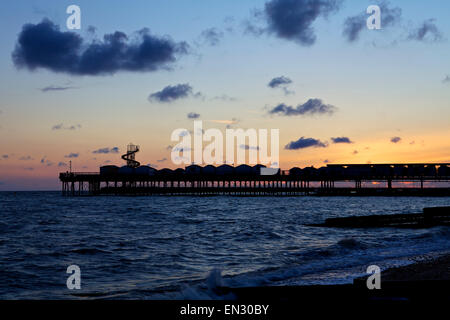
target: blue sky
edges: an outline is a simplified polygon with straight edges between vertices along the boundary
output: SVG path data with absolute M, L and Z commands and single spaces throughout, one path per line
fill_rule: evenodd
M 226 127 L 210 121 L 238 119 L 236 126 L 244 128 L 280 128 L 280 142 L 282 146 L 303 136 L 329 142 L 331 137 L 349 136 L 354 144 L 299 150 L 281 150 L 281 167 L 314 165 L 321 166 L 326 159 L 331 162 L 450 161 L 450 83 L 443 83 L 443 79 L 450 74 L 449 44 L 450 6 L 449 1 L 389 1 L 389 7 L 401 7 L 402 15 L 396 26 L 377 31 L 363 30 L 358 41 L 349 43 L 342 34 L 346 18 L 362 13 L 372 1 L 343 0 L 340 9 L 326 17 L 320 16 L 311 24 L 317 39 L 311 47 L 280 38 L 273 33 L 258 36 L 244 32 L 247 22 L 267 28 L 267 20 L 254 20 L 254 12 L 261 11 L 269 0 L 220 1 L 216 0 L 144 1 L 1 1 L 0 6 L 0 73 L 0 154 L 9 156 L 0 160 L 0 189 L 56 188 L 57 172 L 66 170 L 56 164 L 69 162 L 64 156 L 73 152 L 80 156 L 72 161 L 79 170 L 94 171 L 107 161 L 121 165 L 119 155 L 93 156 L 92 151 L 102 147 L 119 147 L 122 151 L 128 142 L 140 143 L 142 151 L 139 156 L 144 163 L 173 167 L 169 162 L 156 162 L 169 157 L 167 147 L 170 143 L 170 133 L 178 127 L 192 129 L 192 121 L 185 116 L 190 112 L 197 112 L 208 126 Z M 41 68 L 34 71 L 16 68 L 11 57 L 23 25 L 28 23 L 39 24 L 46 17 L 66 32 L 66 7 L 71 4 L 79 5 L 82 13 L 82 29 L 73 31 L 83 37 L 86 44 L 93 38 L 102 39 L 104 34 L 121 31 L 128 35 L 147 27 L 153 36 L 168 36 L 176 42 L 186 41 L 191 49 L 171 65 L 172 71 L 160 70 L 152 72 L 118 72 L 113 75 L 74 75 Z M 306 117 L 270 116 L 268 110 L 281 103 L 296 106 L 314 97 L 339 108 L 335 114 Z M 151 102 L 146 98 L 167 86 L 188 83 L 195 93 L 201 91 L 202 98 L 189 97 L 167 104 Z M 431 18 L 442 36 L 438 41 L 408 39 L 408 35 Z M 281 89 L 272 89 L 267 86 L 270 79 L 284 75 L 293 81 L 289 88 L 294 94 L 285 95 Z M 200 34 L 211 27 L 224 34 L 215 46 L 207 45 Z M 62 123 L 63 127 L 82 126 L 74 130 L 51 130 L 54 126 Z M 69 87 L 65 90 L 42 92 L 41 88 L 52 87 Z M 389 140 L 394 136 L 402 136 L 402 143 L 393 145 Z M 87 26 L 96 27 L 96 36 L 88 35 Z M 44 168 L 41 161 L 44 157 L 53 163 Z M 33 158 L 29 162 L 17 160 L 26 156 Z M 216 99 L 222 95 L 232 99 Z

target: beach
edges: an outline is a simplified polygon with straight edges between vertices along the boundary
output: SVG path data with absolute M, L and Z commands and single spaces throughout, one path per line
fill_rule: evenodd
M 450 252 L 434 258 L 425 256 L 420 257 L 417 262 L 403 266 L 390 268 L 381 272 L 381 289 L 368 289 L 366 284 L 367 276 L 356 278 L 351 284 L 321 285 L 291 286 L 240 288 L 231 290 L 237 300 L 248 301 L 269 301 L 282 304 L 298 302 L 301 306 L 309 306 L 321 304 L 346 306 L 355 304 L 364 305 L 396 305 L 411 304 L 418 306 L 425 304 L 450 302 L 450 295 L 448 288 L 450 281 Z
M 445 254 L 436 258 L 424 258 L 424 260 L 405 266 L 390 268 L 382 272 L 382 281 L 450 281 L 450 252 L 449 254 Z

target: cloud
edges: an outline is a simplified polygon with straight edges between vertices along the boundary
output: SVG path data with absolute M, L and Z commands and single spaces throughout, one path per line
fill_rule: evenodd
M 366 22 L 369 15 L 365 11 L 357 15 L 347 18 L 344 23 L 343 36 L 350 42 L 354 42 L 358 40 L 362 31 L 367 30 Z M 398 7 L 390 8 L 388 2 L 383 2 L 379 5 L 381 12 L 381 25 L 382 29 L 394 26 L 401 20 L 402 12 L 401 8 Z
M 162 158 L 164 159 L 155 160 L 160 163 L 163 162 L 167 161 L 167 158 Z
M 393 143 L 397 143 L 401 141 L 401 137 L 392 137 L 390 141 Z
M 179 55 L 188 54 L 188 45 L 184 42 L 177 43 L 167 37 L 158 37 L 150 34 L 148 29 L 142 29 L 131 36 L 119 31 L 104 35 L 103 39 L 85 43 L 84 39 L 77 33 L 68 31 L 64 32 L 50 20 L 45 19 L 37 24 L 25 24 L 19 34 L 15 48 L 12 54 L 13 62 L 17 68 L 25 68 L 29 70 L 44 69 L 54 72 L 75 75 L 110 75 L 121 71 L 138 72 L 155 71 L 161 69 L 168 69 L 170 65 L 176 61 Z
M 408 37 L 408 40 L 412 40 L 428 42 L 437 42 L 443 39 L 442 34 L 437 27 L 434 22 L 436 20 L 432 19 L 428 19 L 421 24 L 421 26 L 416 29 L 411 31 Z
M 188 152 L 193 150 L 189 147 L 183 147 L 178 146 L 174 148 L 173 147 L 173 152 Z
M 234 118 L 230 119 L 232 120 L 207 120 L 214 123 L 229 125 L 237 124 L 239 121 L 238 119 Z
M 358 154 L 359 153 L 358 150 L 355 150 L 351 153 L 354 155 Z
M 40 163 L 45 165 L 48 166 L 52 166 L 53 164 L 54 163 L 49 160 L 45 158 L 47 157 L 45 155 L 40 161 Z
M 91 152 L 94 154 L 102 154 L 117 153 L 119 152 L 119 148 L 117 147 L 110 148 L 106 147 L 105 148 L 101 148 Z
M 43 92 L 56 91 L 63 91 L 71 89 L 75 89 L 75 87 L 65 86 L 49 86 L 39 89 Z
M 446 75 L 446 77 L 442 80 L 442 84 L 443 83 L 445 84 L 450 83 L 450 75 Z
M 269 114 L 277 114 L 287 116 L 307 115 L 324 114 L 332 114 L 338 109 L 334 106 L 329 104 L 322 103 L 324 102 L 320 99 L 310 99 L 303 104 L 299 104 L 295 108 L 282 103 L 278 105 L 269 111 Z
M 79 157 L 79 153 L 68 153 L 70 154 L 63 156 L 66 158 L 77 158 Z
M 158 168 L 158 165 L 150 163 L 148 163 L 147 166 L 154 168 Z
M 190 119 L 196 119 L 200 118 L 200 114 L 193 112 L 191 112 L 187 114 L 187 118 Z
M 276 77 L 271 80 L 268 84 L 269 87 L 272 88 L 282 88 L 286 96 L 287 95 L 292 94 L 295 92 L 288 89 L 288 85 L 292 83 L 293 81 L 287 77 L 283 76 L 279 76 L 281 77 Z
M 337 137 L 335 138 L 331 138 L 332 142 L 336 144 L 341 143 L 348 143 L 346 144 L 354 143 L 349 139 L 351 138 L 345 137 Z
M 349 17 L 345 20 L 344 25 L 343 34 L 347 41 L 352 42 L 353 42 L 359 39 L 360 33 L 365 29 L 366 25 L 366 17 L 364 14 L 360 14 L 360 15 Z
M 290 78 L 283 76 L 279 76 L 281 77 L 276 77 L 271 80 L 268 84 L 269 87 L 272 88 L 277 88 L 281 86 L 282 87 L 288 85 L 292 83 L 292 81 Z
M 311 147 L 320 148 L 318 147 L 323 148 L 327 147 L 327 143 L 326 142 L 322 142 L 318 139 L 301 137 L 296 141 L 292 141 L 285 146 L 286 151 L 287 150 L 295 150 L 307 148 Z
M 8 159 L 9 157 L 9 155 L 5 154 L 3 155 L 2 156 L 3 159 Z
M 67 164 L 63 162 L 59 162 L 58 165 L 58 167 L 66 167 L 67 165 Z
M 211 100 L 215 100 L 228 101 L 230 102 L 238 100 L 236 99 L 238 98 L 227 96 L 229 95 L 224 94 L 222 95 L 213 97 L 212 99 L 211 97 Z
M 200 35 L 205 43 L 211 46 L 215 46 L 219 44 L 224 35 L 223 32 L 222 32 L 216 28 L 209 28 L 203 31 L 202 31 L 201 35 Z
M 29 161 L 34 159 L 32 157 L 28 155 L 29 156 L 23 156 L 18 159 L 21 161 Z
M 155 100 L 159 102 L 165 103 L 169 103 L 179 99 L 185 98 L 189 96 L 193 95 L 193 88 L 188 84 L 180 84 L 172 86 L 167 86 L 160 91 L 154 93 L 149 95 L 149 101 Z M 198 96 L 202 94 L 198 93 L 193 96 Z
M 63 123 L 59 123 L 61 124 L 54 125 L 52 128 L 52 130 L 73 130 L 80 129 L 82 126 L 80 124 L 67 126 L 64 126 Z
M 91 34 L 95 34 L 97 30 L 98 29 L 94 26 L 90 25 L 87 27 L 87 32 Z
M 190 132 L 189 131 L 184 129 L 185 130 L 183 130 L 179 132 L 179 137 L 184 137 L 190 135 Z
M 253 146 L 241 144 L 240 147 L 241 149 L 248 150 L 258 150 L 260 149 L 259 146 Z
M 24 170 L 31 171 L 35 170 L 34 169 L 33 167 L 24 167 Z
M 341 0 L 272 0 L 265 3 L 265 7 L 263 13 L 267 23 L 267 28 L 263 31 L 268 33 L 273 34 L 279 38 L 292 41 L 304 46 L 310 46 L 315 43 L 316 37 L 313 25 L 317 18 L 321 17 L 325 17 L 339 9 Z
M 63 129 L 63 124 L 62 123 L 60 124 L 54 125 L 52 128 L 52 130 L 59 130 Z

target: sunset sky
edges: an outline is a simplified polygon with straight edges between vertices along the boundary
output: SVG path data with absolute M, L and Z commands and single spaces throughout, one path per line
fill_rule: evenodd
M 203 120 L 204 128 L 280 129 L 280 168 L 287 169 L 294 166 L 323 166 L 330 163 L 450 162 L 450 2 L 445 0 L 381 2 L 377 1 L 291 0 L 159 0 L 31 1 L 0 1 L 0 190 L 55 190 L 59 188 L 58 173 L 67 170 L 71 160 L 74 171 L 96 172 L 101 164 L 125 165 L 120 156 L 131 141 L 142 147 L 137 159 L 158 168 L 175 168 L 170 159 L 171 133 L 178 128 L 193 129 L 193 120 Z M 371 4 L 380 4 L 382 30 L 367 30 L 365 9 Z M 81 9 L 81 30 L 68 30 L 66 7 L 76 3 Z

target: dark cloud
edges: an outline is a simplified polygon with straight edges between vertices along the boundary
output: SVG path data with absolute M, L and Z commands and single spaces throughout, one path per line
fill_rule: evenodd
M 367 30 L 366 22 L 369 15 L 365 11 L 355 16 L 349 17 L 345 20 L 344 25 L 343 34 L 346 39 L 350 42 L 354 42 L 358 40 L 362 31 Z M 402 12 L 401 8 L 397 7 L 390 7 L 389 2 L 383 2 L 379 4 L 381 12 L 381 28 L 383 29 L 394 26 L 401 20 Z
M 445 83 L 450 83 L 450 76 L 449 75 L 445 75 L 447 76 L 442 80 L 442 83 L 447 84 Z
M 30 156 L 23 156 L 18 159 L 21 161 L 29 161 L 34 159 Z
M 66 167 L 67 165 L 67 164 L 63 162 L 59 162 L 58 165 L 58 167 Z
M 335 138 L 331 138 L 332 142 L 336 144 L 341 143 L 349 143 L 347 144 L 354 143 L 349 139 L 351 138 L 345 137 L 337 137 Z
M 179 55 L 186 54 L 189 46 L 184 42 L 177 43 L 167 37 L 158 37 L 150 34 L 147 29 L 143 29 L 131 37 L 120 31 L 105 35 L 102 40 L 96 40 L 85 44 L 82 37 L 74 32 L 61 32 L 58 26 L 47 18 L 37 24 L 25 24 L 19 34 L 15 49 L 12 54 L 12 58 L 16 67 L 32 70 L 41 68 L 56 72 L 77 75 L 104 75 L 113 74 L 120 71 L 131 71 L 135 72 L 154 71 L 168 68 L 170 64 L 174 63 Z
M 188 84 L 177 84 L 179 85 L 170 86 L 170 85 L 165 87 L 165 88 L 160 91 L 150 94 L 149 99 L 150 101 L 155 100 L 159 102 L 167 103 L 170 102 L 180 99 L 185 98 L 193 94 L 193 88 Z
M 401 137 L 392 137 L 390 141 L 393 143 L 397 143 L 401 141 Z
M 215 46 L 219 44 L 224 35 L 223 32 L 222 32 L 216 28 L 210 28 L 203 31 L 202 30 L 201 36 L 205 43 L 206 43 L 211 46 Z
M 287 95 L 292 94 L 295 92 L 288 89 L 288 85 L 292 83 L 293 81 L 287 77 L 283 76 L 279 76 L 281 77 L 276 77 L 271 80 L 268 84 L 269 87 L 272 88 L 282 88 L 286 96 Z
M 9 157 L 9 155 L 5 154 L 3 155 L 2 156 L 3 159 L 8 159 Z
M 279 76 L 281 77 L 276 77 L 271 80 L 268 84 L 269 87 L 272 88 L 276 88 L 288 85 L 292 83 L 292 80 L 287 77 L 283 76 Z
M 191 112 L 187 114 L 187 118 L 190 119 L 196 119 L 200 118 L 200 114 L 193 112 Z
M 352 154 L 355 155 L 359 153 L 358 150 L 354 150 Z
M 269 114 L 278 114 L 286 116 L 308 115 L 323 114 L 332 114 L 338 109 L 334 106 L 329 104 L 322 103 L 324 102 L 320 99 L 310 99 L 303 104 L 300 104 L 295 107 L 289 106 L 283 103 L 278 105 L 269 111 Z
M 323 148 L 328 146 L 326 142 L 322 142 L 318 139 L 301 137 L 296 141 L 292 141 L 285 146 L 286 151 L 287 150 L 295 150 L 307 148 L 312 147 L 319 148 L 319 147 Z
M 68 153 L 70 154 L 63 156 L 66 158 L 77 158 L 79 157 L 79 153 Z
M 162 158 L 164 159 L 155 160 L 160 163 L 163 162 L 167 161 L 167 158 Z
M 267 23 L 267 29 L 264 31 L 274 34 L 280 38 L 292 41 L 304 46 L 309 46 L 315 44 L 316 37 L 313 25 L 317 18 L 321 17 L 325 17 L 339 9 L 341 0 L 272 0 L 265 3 L 264 13 Z
M 105 148 L 101 148 L 94 151 L 91 153 L 98 154 L 102 154 L 117 153 L 119 152 L 119 148 L 117 147 L 110 148 L 106 147 Z
M 82 126 L 80 124 L 67 126 L 64 126 L 63 123 L 59 123 L 61 124 L 54 125 L 52 128 L 52 130 L 73 130 L 80 129 Z
M 73 89 L 75 89 L 75 87 L 65 86 L 49 86 L 39 89 L 43 92 L 58 91 L 63 91 Z
M 430 42 L 436 42 L 442 40 L 442 34 L 434 22 L 434 19 L 431 19 L 424 21 L 421 26 L 416 29 L 411 31 L 408 37 L 408 40 L 412 40 Z

